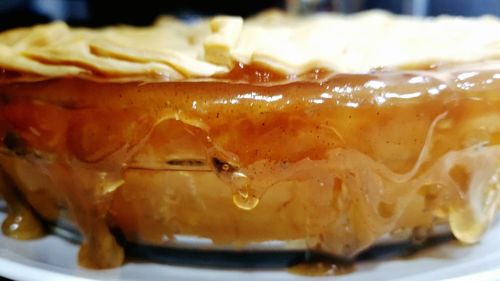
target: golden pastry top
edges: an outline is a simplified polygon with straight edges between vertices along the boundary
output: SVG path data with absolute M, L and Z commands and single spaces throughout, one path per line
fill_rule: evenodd
M 305 17 L 295 17 L 274 10 L 246 20 L 239 17 L 219 16 L 194 22 L 185 22 L 169 17 L 163 17 L 150 27 L 117 26 L 99 29 L 71 28 L 61 22 L 16 29 L 0 33 L 0 68 L 12 71 L 51 77 L 64 77 L 68 76 L 114 78 L 153 77 L 160 80 L 176 80 L 190 78 L 203 78 L 228 73 L 236 63 L 260 65 L 282 74 L 296 75 L 320 68 L 338 72 L 364 72 L 381 67 L 396 67 L 444 62 L 468 62 L 500 58 L 500 20 L 489 16 L 478 18 L 461 18 L 445 16 L 434 18 L 417 18 L 394 15 L 379 11 L 371 11 L 353 15 L 321 14 Z

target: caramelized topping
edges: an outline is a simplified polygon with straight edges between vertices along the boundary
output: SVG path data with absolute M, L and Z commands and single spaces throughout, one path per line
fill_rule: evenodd
M 56 219 L 58 206 L 67 208 L 85 237 L 79 256 L 81 265 L 94 268 L 116 267 L 123 262 L 123 251 L 109 229 L 118 228 L 128 240 L 158 245 L 173 240 L 178 235 L 192 235 L 210 238 L 217 244 L 243 245 L 270 240 L 304 240 L 307 247 L 350 258 L 368 247 L 383 235 L 402 229 L 418 242 L 426 237 L 428 229 L 438 222 L 449 222 L 455 236 L 466 244 L 478 241 L 494 217 L 500 199 L 498 173 L 500 165 L 500 101 L 497 96 L 500 85 L 498 70 L 493 64 L 486 67 L 441 65 L 426 71 L 379 70 L 364 74 L 327 73 L 319 70 L 300 77 L 288 77 L 281 83 L 282 76 L 257 66 L 240 66 L 228 76 L 210 80 L 161 83 L 102 83 L 70 78 L 29 83 L 8 83 L 1 85 L 0 132 L 3 142 L 0 164 L 15 186 L 1 191 L 14 210 L 4 230 L 8 233 L 12 225 L 27 222 L 33 230 L 39 223 L 27 203 L 44 219 Z M 330 265 L 319 263 L 305 268 L 324 274 L 339 272 Z

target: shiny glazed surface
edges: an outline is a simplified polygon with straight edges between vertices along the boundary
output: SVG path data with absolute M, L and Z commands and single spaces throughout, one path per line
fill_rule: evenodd
M 4 233 L 23 239 L 41 235 L 43 228 L 37 218 L 56 220 L 61 209 L 67 209 L 86 237 L 79 255 L 81 265 L 94 268 L 118 267 L 123 261 L 123 250 L 109 230 L 117 228 L 130 240 L 159 245 L 179 234 L 207 237 L 220 244 L 232 244 L 236 250 L 247 243 L 274 240 L 304 240 L 307 247 L 342 256 L 351 256 L 368 247 L 379 237 L 387 233 L 407 232 L 422 237 L 436 223 L 449 222 L 455 237 L 469 244 L 478 241 L 494 214 L 499 199 L 497 178 L 500 165 L 500 68 L 493 64 L 445 66 L 408 70 L 379 70 L 364 74 L 331 74 L 319 70 L 299 77 L 283 77 L 254 66 L 239 66 L 226 76 L 204 81 L 149 83 L 103 83 L 68 78 L 30 83 L 16 82 L 6 77 L 0 85 L 0 134 L 3 144 L 0 160 L 4 173 L 0 190 L 10 207 L 9 216 L 3 226 Z

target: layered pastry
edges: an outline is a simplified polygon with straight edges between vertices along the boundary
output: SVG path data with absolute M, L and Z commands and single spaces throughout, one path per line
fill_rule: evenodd
M 28 239 L 43 235 L 43 222 L 53 222 L 62 216 L 72 219 L 84 236 L 78 257 L 82 267 L 105 268 L 120 266 L 124 258 L 123 249 L 113 234 L 119 232 L 129 241 L 151 245 L 173 243 L 181 236 L 203 237 L 238 250 L 249 244 L 270 241 L 300 241 L 309 249 L 351 258 L 386 234 L 408 232 L 423 235 L 439 224 L 448 224 L 456 238 L 466 243 L 478 242 L 495 215 L 500 198 L 500 60 L 500 21 L 494 17 L 468 18 L 441 17 L 420 19 L 375 12 L 352 15 L 321 14 L 299 17 L 271 11 L 249 19 L 221 16 L 190 22 L 164 17 L 149 27 L 118 26 L 99 29 L 71 28 L 59 22 L 0 33 L 0 154 L 1 176 L 0 192 L 8 205 L 8 215 L 1 229 L 13 238 Z

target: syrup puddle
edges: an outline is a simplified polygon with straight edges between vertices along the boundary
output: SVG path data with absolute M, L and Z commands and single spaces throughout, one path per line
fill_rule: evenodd
M 306 252 L 304 260 L 292 265 L 288 268 L 288 272 L 292 274 L 304 276 L 335 276 L 348 274 L 354 272 L 356 268 L 354 261 L 345 260 L 319 255 L 312 255 Z

